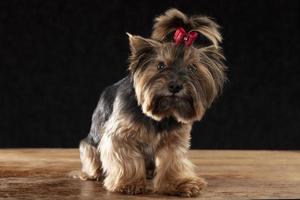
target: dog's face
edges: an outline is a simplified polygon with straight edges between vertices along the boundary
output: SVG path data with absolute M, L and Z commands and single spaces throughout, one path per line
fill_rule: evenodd
M 143 38 L 139 36 L 133 36 L 129 34 L 131 52 L 129 69 L 132 74 L 137 100 L 143 111 L 146 115 L 158 121 L 168 117 L 174 117 L 178 122 L 189 123 L 201 119 L 206 110 L 211 104 L 220 91 L 226 78 L 224 71 L 226 68 L 222 62 L 224 58 L 220 49 L 219 44 L 223 38 L 219 32 L 219 26 L 210 18 L 203 16 L 188 16 L 176 9 L 170 9 L 155 19 L 151 39 Z
M 156 40 L 141 38 L 143 37 L 129 35 L 130 45 L 131 46 L 130 69 L 133 79 L 134 86 L 138 103 L 142 107 L 142 111 L 148 116 L 158 121 L 168 117 L 173 117 L 179 122 L 188 123 L 201 119 L 205 111 L 210 105 L 218 93 L 222 86 L 224 80 L 223 65 L 221 61 L 222 56 L 215 47 L 196 48 L 192 46 L 176 45 L 172 42 L 160 42 Z

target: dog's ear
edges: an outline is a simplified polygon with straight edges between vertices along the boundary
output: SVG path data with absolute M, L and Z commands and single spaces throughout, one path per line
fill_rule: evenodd
M 140 36 L 132 35 L 128 33 L 127 34 L 129 38 L 129 41 L 131 53 L 129 60 L 130 61 L 129 70 L 133 72 L 140 66 L 147 64 L 149 60 L 155 56 L 156 54 L 156 48 L 160 47 L 161 43 L 152 39 L 144 38 Z
M 128 35 L 129 39 L 130 49 L 132 54 L 135 54 L 140 51 L 144 49 L 148 49 L 157 47 L 161 44 L 160 43 L 152 39 L 143 38 L 143 37 L 135 35 L 129 34 L 131 33 L 125 33 Z
M 205 16 L 193 16 L 189 17 L 180 11 L 173 8 L 168 10 L 163 14 L 155 18 L 154 22 L 152 35 L 151 38 L 161 41 L 165 42 L 169 42 L 173 41 L 173 37 L 175 32 L 177 28 L 182 27 L 187 32 L 194 31 L 198 32 L 198 38 L 194 41 L 193 45 L 196 47 L 203 47 L 212 45 L 217 48 L 219 47 L 219 43 L 222 41 L 222 37 L 219 31 L 219 25 L 210 18 Z

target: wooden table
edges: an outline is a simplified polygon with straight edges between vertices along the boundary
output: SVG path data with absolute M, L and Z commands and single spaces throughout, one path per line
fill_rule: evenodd
M 215 200 L 222 199 L 273 199 L 286 198 L 293 199 L 300 198 L 300 151 L 230 151 L 208 150 L 195 150 L 190 152 L 189 156 L 198 167 L 198 173 L 208 181 L 209 185 L 197 199 L 211 199 Z M 80 168 L 78 149 L 2 149 L 0 152 L 0 199 L 26 199 L 30 200 L 41 199 L 107 199 L 111 200 L 116 199 L 148 199 L 184 199 L 182 198 L 156 195 L 152 194 L 133 196 L 117 194 L 108 192 L 103 189 L 100 182 L 72 179 L 67 176 L 69 172 Z

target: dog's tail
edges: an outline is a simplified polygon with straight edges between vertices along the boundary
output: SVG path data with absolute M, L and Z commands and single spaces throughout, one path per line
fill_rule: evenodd
M 220 42 L 222 41 L 222 37 L 219 31 L 220 26 L 210 18 L 205 16 L 193 16 L 189 17 L 180 11 L 174 8 L 168 10 L 163 14 L 155 18 L 153 28 L 152 35 L 152 39 L 158 40 L 164 42 L 168 42 L 172 41 L 175 32 L 177 28 L 181 27 L 188 31 L 196 31 L 209 40 L 210 43 L 217 47 L 218 47 Z M 199 43 L 203 44 L 203 40 Z M 197 41 L 196 44 L 197 46 Z

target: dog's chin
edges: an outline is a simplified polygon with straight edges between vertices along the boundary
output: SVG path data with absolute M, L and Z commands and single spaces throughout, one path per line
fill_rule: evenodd
M 189 97 L 180 97 L 172 95 L 173 96 L 160 96 L 154 97 L 154 98 L 149 108 L 148 117 L 150 114 L 150 117 L 157 121 L 160 121 L 165 118 L 172 117 L 177 121 L 183 123 L 188 123 L 193 122 L 196 116 L 195 107 L 194 109 L 193 99 Z

